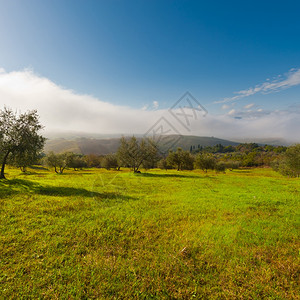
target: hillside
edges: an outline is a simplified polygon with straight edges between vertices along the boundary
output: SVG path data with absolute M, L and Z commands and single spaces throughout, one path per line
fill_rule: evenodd
M 185 150 L 189 150 L 191 146 L 195 146 L 197 148 L 198 145 L 205 147 L 210 146 L 214 146 L 218 144 L 222 144 L 223 146 L 227 146 L 231 145 L 234 146 L 239 144 L 239 143 L 223 139 L 221 139 L 213 137 L 209 137 L 189 136 L 181 136 L 177 143 L 174 144 L 173 148 L 177 148 L 180 147 Z
M 93 154 L 104 155 L 111 153 L 115 153 L 119 146 L 120 138 L 107 138 L 103 139 L 89 138 L 82 137 L 73 139 L 65 138 L 48 139 L 45 146 L 45 152 L 53 151 L 59 153 L 69 151 L 85 155 L 93 153 Z M 211 137 L 185 136 L 169 136 L 169 138 L 176 143 L 172 143 L 172 149 L 177 149 L 175 148 L 180 147 L 186 150 L 190 150 L 191 145 L 196 147 L 199 145 L 204 147 L 207 146 L 213 146 L 217 144 L 221 144 L 225 146 L 232 145 L 238 145 L 238 143 L 227 140 Z

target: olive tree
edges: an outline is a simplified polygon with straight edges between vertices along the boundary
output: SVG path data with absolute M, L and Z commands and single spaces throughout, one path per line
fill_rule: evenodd
M 117 155 L 113 154 L 109 154 L 104 157 L 103 158 L 101 162 L 101 166 L 109 171 L 111 168 L 120 170 L 120 166 L 118 160 Z
M 196 156 L 195 163 L 195 167 L 203 170 L 203 171 L 207 173 L 208 169 L 212 169 L 211 170 L 215 169 L 216 164 L 216 160 L 215 159 L 212 155 L 206 154 L 199 154 Z
M 8 163 L 18 168 L 23 172 L 26 172 L 27 168 L 28 167 L 33 165 L 39 163 L 43 155 L 42 154 L 35 151 L 31 151 L 31 149 L 27 149 L 21 153 L 18 153 L 8 161 Z
M 181 170 L 191 170 L 193 169 L 194 159 L 192 155 L 191 155 L 189 151 L 185 151 L 180 148 L 178 148 L 175 152 L 171 150 L 170 151 L 167 157 L 167 161 L 166 161 L 168 165 L 176 167 L 178 171 Z
M 87 164 L 83 158 L 82 155 L 73 153 L 74 152 L 68 152 L 66 155 L 66 166 L 69 168 L 73 168 L 75 172 L 76 171 L 85 167 L 87 167 Z
M 39 135 L 39 131 L 43 128 L 39 121 L 39 117 L 36 110 L 30 111 L 22 114 L 18 114 L 6 107 L 2 110 L 0 110 L 0 156 L 1 166 L 0 179 L 5 178 L 5 167 L 9 159 L 16 160 L 23 160 L 23 164 L 27 156 L 26 164 L 30 163 L 33 159 L 37 157 L 39 153 L 44 147 L 45 139 L 43 136 Z
M 142 139 L 140 142 L 134 137 L 128 140 L 124 137 L 121 137 L 120 145 L 117 152 L 117 156 L 121 164 L 125 167 L 130 167 L 136 174 L 143 163 L 149 163 L 159 160 L 158 153 L 158 149 L 156 144 L 152 140 L 148 139 Z
M 55 172 L 58 174 L 62 174 L 65 169 L 67 166 L 68 159 L 67 154 L 68 153 L 56 154 L 52 151 L 48 153 L 48 154 L 45 158 L 45 164 L 49 167 L 53 167 Z

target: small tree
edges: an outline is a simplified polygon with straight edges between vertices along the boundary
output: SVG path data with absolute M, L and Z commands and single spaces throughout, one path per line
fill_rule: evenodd
M 85 167 L 87 167 L 87 164 L 81 155 L 70 152 L 66 154 L 66 166 L 69 168 L 73 168 L 75 172 L 76 171 Z
M 159 162 L 160 157 L 158 153 L 158 147 L 156 143 L 152 140 L 151 139 L 147 139 L 146 142 L 146 146 L 144 150 L 145 152 L 144 159 L 142 165 L 145 169 L 152 169 L 156 167 L 157 165 L 158 160 Z
M 282 166 L 282 170 L 283 168 L 287 174 L 288 173 L 293 177 L 299 177 L 300 175 L 300 144 L 298 144 L 288 148 L 284 155 L 284 162 L 285 166 Z
M 121 165 L 125 167 L 130 167 L 134 172 L 138 172 L 139 169 L 143 163 L 143 162 L 148 161 L 155 160 L 156 157 L 158 157 L 158 152 L 156 144 L 152 140 L 148 139 L 144 140 L 143 138 L 140 142 L 133 136 L 130 140 L 126 140 L 123 136 L 120 142 L 119 150 L 118 148 L 117 156 L 119 160 Z
M 108 170 L 112 168 L 115 169 L 119 169 L 119 165 L 117 157 L 115 154 L 111 154 L 104 156 L 101 162 L 101 167 L 106 168 Z
M 168 169 L 172 169 L 172 167 L 168 162 L 166 158 L 161 159 L 158 163 L 158 167 L 163 170 L 163 169 L 167 171 Z
M 182 162 L 181 155 L 182 149 L 180 148 L 178 148 L 176 152 L 170 150 L 168 155 L 167 158 L 167 164 L 168 164 L 177 168 L 177 171 L 181 170 L 181 166 Z
M 56 154 L 53 152 L 49 152 L 49 153 L 45 158 L 45 162 L 48 167 L 53 167 L 55 172 L 58 174 L 62 174 L 63 172 L 67 166 L 67 153 L 57 154 Z
M 21 160 L 23 160 L 22 164 L 27 166 L 29 164 L 37 157 L 39 153 L 43 148 L 45 142 L 45 138 L 37 133 L 43 128 L 39 121 L 39 117 L 36 110 L 30 111 L 26 113 L 18 115 L 8 108 L 3 108 L 5 109 L 0 111 L 0 152 L 1 168 L 0 179 L 5 177 L 5 167 L 9 158 L 19 164 L 21 164 Z
M 190 151 L 184 151 L 180 148 L 178 148 L 176 152 L 175 152 L 171 150 L 168 155 L 167 159 L 167 163 L 172 166 L 176 167 L 178 171 L 181 170 L 192 170 L 193 168 L 194 159 L 192 155 L 188 152 Z
M 93 154 L 89 154 L 85 156 L 84 159 L 86 163 L 89 168 L 95 168 L 93 167 L 99 168 L 101 166 L 101 162 L 100 164 L 101 157 L 97 155 Z
M 196 156 L 195 163 L 195 167 L 201 169 L 207 173 L 207 172 L 210 168 L 212 171 L 215 167 L 216 163 L 215 159 L 212 155 L 206 154 L 199 154 Z
M 226 169 L 226 163 L 224 162 L 217 162 L 215 165 L 215 170 L 217 173 L 221 172 L 225 173 Z
M 182 164 L 181 165 L 181 170 L 193 170 L 194 166 L 194 156 L 190 153 L 187 151 L 183 151 L 181 155 Z
M 231 171 L 233 171 L 233 169 L 238 169 L 240 167 L 240 163 L 239 161 L 235 161 L 229 160 L 230 161 L 226 161 L 225 164 L 226 168 L 230 170 Z

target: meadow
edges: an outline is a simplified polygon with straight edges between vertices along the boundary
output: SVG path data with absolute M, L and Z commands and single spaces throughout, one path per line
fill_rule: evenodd
M 0 298 L 7 299 L 33 298 L 56 299 L 277 299 L 299 299 L 299 248 L 299 216 L 300 180 L 287 178 L 269 169 L 239 169 L 220 174 L 213 172 L 204 173 L 200 171 L 150 170 L 135 175 L 128 170 L 110 171 L 99 169 L 88 169 L 80 171 L 67 170 L 62 175 L 37 167 L 23 175 L 18 169 L 7 168 L 7 180 L 0 180 Z

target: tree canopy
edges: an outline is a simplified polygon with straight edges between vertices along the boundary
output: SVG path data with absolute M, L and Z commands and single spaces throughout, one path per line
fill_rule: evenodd
M 139 142 L 134 136 L 130 140 L 126 140 L 123 136 L 117 153 L 117 156 L 122 166 L 129 167 L 135 172 L 138 172 L 138 170 L 143 163 L 147 165 L 151 165 L 159 159 L 158 154 L 158 149 L 156 144 L 152 140 L 148 139 L 143 139 Z
M 5 167 L 9 158 L 15 160 L 17 164 L 31 163 L 34 159 L 44 147 L 45 139 L 42 135 L 39 135 L 39 131 L 43 128 L 39 121 L 39 117 L 36 110 L 30 111 L 22 114 L 18 114 L 6 107 L 2 110 L 0 110 L 0 154 L 1 168 L 0 179 L 5 177 Z

